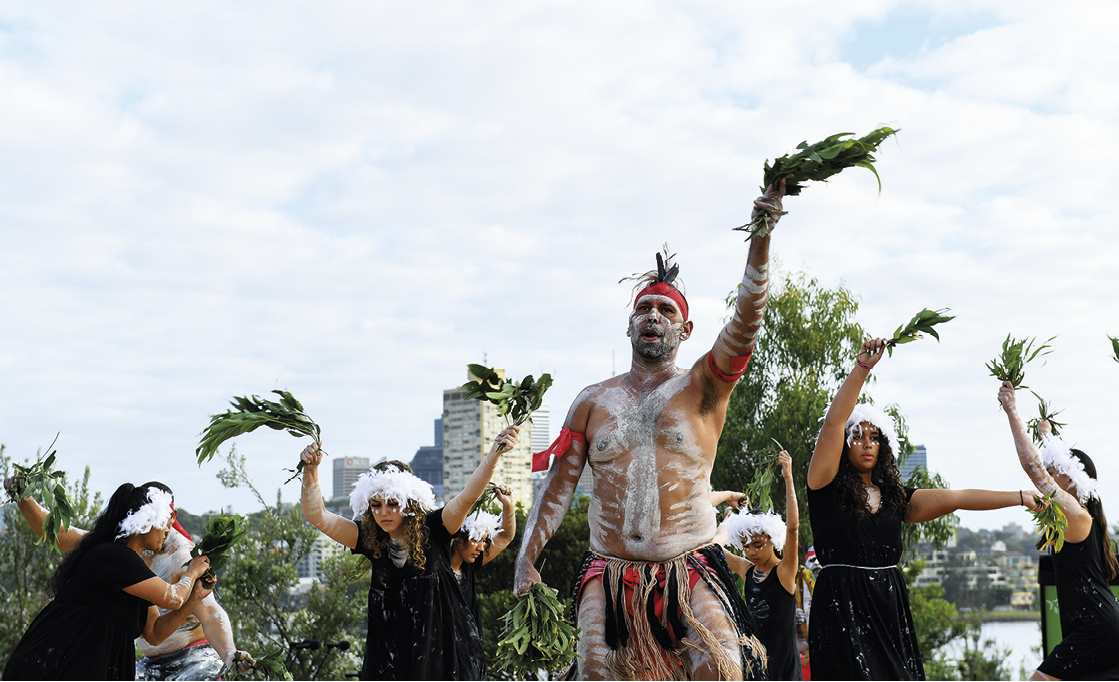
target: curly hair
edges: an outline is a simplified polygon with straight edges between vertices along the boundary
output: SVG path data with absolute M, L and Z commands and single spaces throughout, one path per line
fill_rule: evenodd
M 895 456 L 888 439 L 880 438 L 878 456 L 871 474 L 871 481 L 880 488 L 882 506 L 900 515 L 904 515 L 908 509 L 905 491 L 900 479 L 900 475 Z M 834 480 L 837 486 L 841 510 L 854 512 L 857 521 L 863 521 L 871 512 L 865 482 L 849 460 L 850 447 L 845 436 L 839 467 Z
M 426 565 L 426 556 L 425 551 L 428 544 L 428 529 L 426 523 L 427 511 L 417 503 L 413 502 L 401 511 L 403 518 L 404 545 L 408 554 L 408 562 L 412 563 L 418 570 L 423 571 Z M 389 541 L 389 536 L 376 521 L 370 508 L 362 514 L 360 522 L 365 549 L 370 550 L 374 558 L 380 558 Z M 391 467 L 410 473 L 414 473 L 410 466 L 398 460 L 389 460 L 377 463 L 373 468 L 384 471 Z

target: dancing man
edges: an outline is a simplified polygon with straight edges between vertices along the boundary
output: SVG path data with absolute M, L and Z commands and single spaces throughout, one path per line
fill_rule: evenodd
M 676 277 L 680 268 L 658 255 L 658 269 L 642 277 L 627 331 L 633 350 L 630 372 L 584 388 L 571 407 L 558 440 L 534 459 L 534 470 L 546 468 L 549 455 L 556 455 L 545 488 L 532 507 L 516 567 L 516 591 L 524 592 L 541 578 L 534 565 L 571 504 L 580 475 L 589 462 L 595 480 L 589 514 L 591 550 L 583 564 L 577 595 L 577 621 L 582 630 L 577 671 L 583 679 L 656 679 L 707 678 L 738 679 L 763 673 L 762 653 L 720 547 L 711 543 L 718 524 L 710 499 L 710 477 L 731 391 L 744 372 L 762 322 L 768 288 L 769 235 L 753 237 L 733 319 L 721 331 L 713 347 L 689 369 L 676 368 L 678 346 L 693 334 L 686 298 Z M 775 222 L 780 215 L 784 187 L 771 187 L 753 205 Z

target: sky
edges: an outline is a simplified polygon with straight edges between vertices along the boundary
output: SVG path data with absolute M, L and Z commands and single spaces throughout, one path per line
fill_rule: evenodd
M 725 315 L 723 299 L 742 277 L 747 245 L 731 228 L 746 221 L 767 160 L 834 133 L 900 128 L 878 154 L 882 191 L 869 172 L 854 168 L 789 200 L 770 247 L 781 273 L 806 272 L 827 287 L 845 286 L 860 297 L 859 323 L 883 337 L 921 308 L 949 308 L 957 317 L 933 340 L 908 345 L 878 365 L 870 392 L 877 403 L 899 403 L 933 468 L 958 488 L 1028 489 L 986 368 L 1006 336 L 1056 338 L 1046 364 L 1028 367 L 1026 383 L 1062 411 L 1067 440 L 1095 457 L 1105 509 L 1119 521 L 1119 470 L 1111 430 L 1119 372 L 1107 336 L 1119 336 L 1115 297 L 1119 99 L 1115 3 L 854 0 L 846 3 L 649 2 L 425 3 L 344 2 L 39 3 L 22 0 L 0 7 L 0 441 L 17 460 L 33 456 L 59 433 L 58 464 L 76 475 L 88 464 L 93 487 L 107 495 L 122 481 L 163 480 L 175 488 L 179 507 L 196 513 L 227 506 L 243 512 L 258 508 L 249 491 L 220 486 L 217 461 L 198 466 L 193 455 L 199 433 L 232 396 L 290 389 L 322 427 L 324 449 L 334 457 L 408 458 L 431 441 L 443 390 L 464 382 L 466 363 L 485 361 L 516 376 L 550 371 L 553 434 L 580 388 L 629 368 L 627 275 L 648 269 L 662 242 L 677 251 L 696 329 L 679 354 L 683 366 L 710 350 Z M 235 440 L 259 489 L 294 501 L 298 484 L 280 485 L 306 441 L 260 431 Z M 1029 526 L 1024 510 L 961 513 L 965 527 Z M 1023 390 L 1020 411 L 1032 416 L 1035 399 Z

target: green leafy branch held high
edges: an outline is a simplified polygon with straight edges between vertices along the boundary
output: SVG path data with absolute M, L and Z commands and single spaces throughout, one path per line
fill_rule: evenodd
M 65 529 L 69 528 L 76 513 L 63 484 L 64 471 L 52 469 L 57 453 L 53 448 L 58 435 L 47 449 L 49 453 L 44 457 L 39 457 L 32 466 L 22 466 L 12 461 L 11 465 L 15 473 L 15 480 L 9 491 L 9 502 L 16 502 L 28 496 L 29 491 L 37 491 L 42 499 L 42 504 L 48 511 L 43 523 L 43 535 L 35 541 L 37 545 L 45 541 L 51 549 L 57 549 L 57 536 Z
M 1065 427 L 1067 424 L 1055 420 L 1056 416 L 1060 414 L 1060 411 L 1053 411 L 1051 404 L 1043 399 L 1036 392 L 1030 391 L 1039 400 L 1039 416 L 1028 421 L 1027 426 L 1032 438 L 1036 443 L 1041 444 L 1042 442 L 1040 427 L 1042 421 L 1048 421 L 1050 425 L 1052 435 L 1056 436 L 1060 434 L 1060 429 Z
M 934 326 L 954 319 L 954 316 L 948 316 L 944 315 L 949 309 L 943 309 L 934 311 L 926 308 L 917 313 L 906 325 L 898 327 L 891 338 L 886 341 L 886 346 L 888 353 L 892 358 L 892 351 L 896 346 L 909 343 L 922 337 L 922 334 L 927 334 L 940 341 L 939 336 Z
M 1024 369 L 1027 364 L 1039 356 L 1043 356 L 1052 352 L 1052 347 L 1048 344 L 1057 337 L 1052 337 L 1040 345 L 1036 345 L 1036 339 L 1014 339 L 1009 334 L 1002 344 L 1002 349 L 999 356 L 986 364 L 990 374 L 1000 381 L 1010 381 L 1015 390 L 1029 388 L 1023 384 L 1024 378 Z
M 899 131 L 888 127 L 882 127 L 861 138 L 853 139 L 842 139 L 855 133 L 838 133 L 812 145 L 802 142 L 796 148 L 802 151 L 777 158 L 772 165 L 765 163 L 762 189 L 764 193 L 769 186 L 777 187 L 784 179 L 786 196 L 798 196 L 807 181 L 823 181 L 847 168 L 854 167 L 863 167 L 874 173 L 881 191 L 881 180 L 874 166 L 875 158 L 873 154 L 888 137 L 895 135 Z M 768 234 L 771 228 L 768 214 L 761 212 L 748 223 L 734 229 L 748 232 L 750 237 Z
M 550 374 L 542 374 L 537 381 L 530 374 L 519 382 L 503 379 L 496 370 L 477 364 L 468 364 L 470 374 L 479 379 L 466 382 L 460 388 L 464 393 L 464 399 L 475 399 L 495 404 L 499 415 L 505 418 L 508 424 L 520 426 L 531 419 L 531 414 L 541 406 L 543 397 L 547 390 L 553 383 Z
M 279 403 L 253 395 L 247 398 L 235 396 L 231 402 L 235 409 L 211 417 L 210 423 L 202 433 L 202 438 L 196 450 L 199 465 L 213 458 L 221 444 L 232 438 L 265 426 L 275 430 L 283 430 L 295 437 L 309 436 L 317 442 L 321 442 L 320 427 L 304 412 L 302 404 L 288 391 L 272 390 L 281 397 Z M 295 473 L 286 483 L 299 476 L 305 465 L 301 460 L 294 470 L 284 469 Z
M 771 438 L 777 449 L 767 453 L 755 467 L 753 481 L 747 485 L 746 495 L 751 507 L 765 511 L 771 511 L 773 507 L 770 492 L 773 482 L 777 480 L 778 460 L 779 453 L 785 449 L 778 440 Z

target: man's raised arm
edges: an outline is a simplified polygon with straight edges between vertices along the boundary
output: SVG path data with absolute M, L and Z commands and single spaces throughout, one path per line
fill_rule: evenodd
M 534 565 L 549 540 L 558 528 L 571 504 L 580 478 L 586 463 L 587 447 L 585 441 L 572 438 L 570 445 L 562 455 L 556 457 L 543 491 L 535 501 L 527 521 L 521 547 L 515 564 L 514 593 L 521 594 L 527 592 L 534 583 L 542 581 Z M 588 420 L 589 406 L 577 399 L 564 428 L 580 435 L 584 435 Z
M 732 318 L 721 331 L 712 350 L 712 358 L 719 371 L 724 377 L 736 379 L 745 370 L 746 360 L 753 351 L 757 334 L 761 326 L 768 294 L 768 261 L 770 237 L 766 236 L 756 236 L 751 239 L 747 264 Z M 771 225 L 779 219 L 781 212 L 781 200 L 784 194 L 784 180 L 779 188 L 769 187 L 765 194 L 754 202 L 754 212 L 763 211 L 769 213 Z

